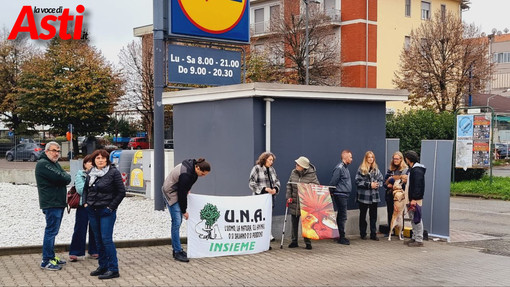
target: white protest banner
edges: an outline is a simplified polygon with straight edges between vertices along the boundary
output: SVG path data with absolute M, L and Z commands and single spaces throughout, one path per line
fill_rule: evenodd
M 187 253 L 189 258 L 211 257 L 259 253 L 269 249 L 271 230 L 272 208 L 271 195 L 267 194 L 246 196 L 216 196 L 193 194 L 188 194 L 188 207 L 187 238 L 188 248 Z

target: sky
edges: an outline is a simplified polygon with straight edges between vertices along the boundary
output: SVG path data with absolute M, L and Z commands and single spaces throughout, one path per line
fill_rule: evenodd
M 495 28 L 499 31 L 502 31 L 506 28 L 510 29 L 510 19 L 509 15 L 510 9 L 510 0 L 471 0 L 470 9 L 462 13 L 463 20 L 468 23 L 473 23 L 482 30 L 480 31 L 490 35 L 492 29 Z
M 118 55 L 122 47 L 136 39 L 133 35 L 133 28 L 152 24 L 152 0 L 34 0 L 2 0 L 0 12 L 0 28 L 10 32 L 21 10 L 22 6 L 29 5 L 33 7 L 50 8 L 62 6 L 74 13 L 77 5 L 82 4 L 85 8 L 84 21 L 88 29 L 92 45 L 99 49 L 106 58 L 114 64 L 118 64 Z M 471 9 L 463 13 L 462 17 L 467 23 L 472 23 L 481 28 L 481 32 L 490 33 L 493 27 L 501 31 L 505 28 L 510 28 L 510 18 L 507 14 L 510 10 L 510 0 L 471 0 Z

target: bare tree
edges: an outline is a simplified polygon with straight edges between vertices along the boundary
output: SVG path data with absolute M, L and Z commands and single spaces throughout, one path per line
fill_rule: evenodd
M 341 85 L 341 77 L 340 40 L 336 34 L 333 26 L 328 24 L 332 19 L 323 12 L 319 10 L 319 6 L 310 4 L 310 14 L 308 22 L 309 40 L 309 72 L 310 84 L 319 85 Z M 299 11 L 299 5 L 301 1 L 294 1 L 287 4 L 294 7 L 287 7 L 286 10 L 291 12 L 283 18 L 280 17 L 271 19 L 271 31 L 275 33 L 268 41 L 268 45 L 267 49 L 273 56 L 274 62 L 280 59 L 284 59 L 285 72 L 293 74 L 294 72 L 295 76 L 287 75 L 288 80 L 295 78 L 299 84 L 305 84 L 306 66 L 306 20 L 305 16 L 300 13 L 294 13 L 291 11 Z
M 464 97 L 467 94 L 470 84 L 474 93 L 481 90 L 489 80 L 494 66 L 490 61 L 488 53 L 488 43 L 486 38 L 480 38 L 479 30 L 473 25 L 464 24 L 457 16 L 451 13 L 441 16 L 441 13 L 436 13 L 432 21 L 424 22 L 418 29 L 411 31 L 411 39 L 409 47 L 405 47 L 401 54 L 400 68 L 395 74 L 394 82 L 398 88 L 410 90 L 409 103 L 426 108 L 433 108 L 439 111 L 454 111 L 462 105 Z M 470 78 L 470 70 L 475 77 Z
M 152 39 L 144 39 L 143 42 L 140 40 L 133 41 L 121 50 L 119 57 L 122 68 L 122 73 L 125 80 L 125 86 L 126 94 L 121 99 L 119 106 L 123 109 L 137 111 L 142 117 L 144 125 L 150 139 L 152 139 L 153 119 L 153 114 L 154 87 L 153 80 L 154 76 L 153 65 L 153 44 Z

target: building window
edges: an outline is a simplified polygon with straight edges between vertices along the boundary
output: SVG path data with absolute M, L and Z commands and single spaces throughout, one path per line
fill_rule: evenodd
M 446 6 L 447 5 L 441 4 L 441 20 L 444 21 L 445 21 L 446 17 Z
M 279 20 L 281 16 L 280 13 L 280 4 L 271 3 L 268 5 L 253 7 L 251 10 L 253 14 L 251 16 L 251 27 L 254 34 L 261 34 L 271 32 L 277 26 L 276 24 Z
M 510 52 L 504 52 L 500 53 L 494 53 L 493 62 L 498 63 L 510 63 Z
M 264 8 L 254 9 L 254 24 L 255 34 L 257 34 L 264 33 Z
M 410 17 L 411 15 L 411 0 L 405 0 L 405 16 Z
M 279 23 L 277 22 L 280 21 L 280 7 L 279 5 L 275 5 L 270 7 L 270 27 L 269 27 L 271 31 L 274 31 L 278 25 L 275 23 Z
M 410 36 L 405 36 L 404 48 L 405 50 L 409 50 L 411 42 L 411 40 Z
M 431 3 L 429 2 L 422 1 L 421 4 L 421 19 L 424 20 L 430 20 L 431 16 Z

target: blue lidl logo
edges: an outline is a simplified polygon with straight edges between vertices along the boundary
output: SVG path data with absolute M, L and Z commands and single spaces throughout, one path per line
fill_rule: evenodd
M 195 37 L 219 39 L 228 41 L 249 42 L 249 0 L 171 0 L 170 27 L 170 36 L 181 35 Z

